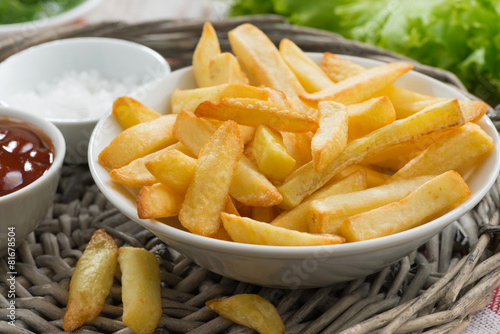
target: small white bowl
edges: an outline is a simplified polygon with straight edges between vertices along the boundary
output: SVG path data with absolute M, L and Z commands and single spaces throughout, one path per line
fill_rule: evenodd
M 146 89 L 153 87 L 156 82 L 170 72 L 170 67 L 164 58 L 152 49 L 136 43 L 118 39 L 91 37 L 84 37 L 59 40 L 35 46 L 15 54 L 0 64 L 0 99 L 8 105 L 15 107 L 11 101 L 16 95 L 32 91 L 42 82 L 46 82 L 61 76 L 68 71 L 74 71 L 78 72 L 96 70 L 106 79 L 117 81 L 132 76 L 137 78 L 140 86 L 147 84 Z M 67 151 L 65 162 L 70 163 L 87 163 L 87 156 L 88 140 L 97 121 L 106 113 L 100 116 L 81 119 L 75 118 L 66 119 L 46 117 L 61 130 L 66 141 Z M 111 107 L 113 101 L 109 101 Z
M 62 166 L 66 148 L 64 139 L 57 127 L 50 122 L 38 116 L 6 107 L 0 107 L 0 120 L 4 119 L 24 122 L 37 128 L 50 139 L 54 152 L 54 158 L 53 162 L 47 171 L 40 177 L 28 185 L 9 194 L 0 197 L 0 258 L 7 253 L 8 238 L 14 238 L 17 246 L 20 244 L 24 237 L 35 229 L 46 215 L 48 210 L 53 202 L 54 195 L 56 191 Z
M 283 247 L 243 244 L 213 239 L 193 234 L 174 227 L 177 222 L 175 217 L 161 221 L 138 219 L 135 199 L 125 188 L 111 181 L 108 171 L 99 164 L 97 159 L 98 155 L 121 130 L 119 126 L 112 116 L 108 115 L 99 122 L 94 131 L 89 143 L 89 166 L 94 179 L 103 194 L 121 211 L 130 218 L 151 231 L 168 244 L 201 266 L 217 273 L 237 280 L 272 287 L 301 288 L 327 286 L 334 283 L 356 279 L 374 273 L 404 257 L 423 244 L 455 220 L 473 208 L 485 195 L 496 180 L 500 167 L 500 139 L 492 122 L 486 116 L 477 122 L 493 139 L 495 148 L 480 166 L 466 179 L 471 191 L 471 196 L 460 206 L 433 221 L 407 231 L 372 240 L 334 245 L 302 247 Z M 159 85 L 142 97 L 140 101 L 161 112 L 170 112 L 170 96 L 174 88 L 186 89 L 195 87 L 192 71 L 190 67 L 173 72 L 162 80 Z M 467 100 L 466 96 L 450 86 L 417 72 L 411 71 L 398 81 L 397 85 L 429 95 Z M 344 57 L 366 67 L 372 67 L 382 63 L 374 60 L 346 56 Z M 321 61 L 322 54 L 309 54 L 317 62 Z M 161 222 L 172 222 L 171 226 Z

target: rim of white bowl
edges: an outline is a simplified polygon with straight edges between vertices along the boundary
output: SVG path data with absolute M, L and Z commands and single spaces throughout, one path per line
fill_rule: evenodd
M 34 115 L 24 111 L 8 107 L 0 106 L 0 118 L 7 117 L 23 121 L 34 126 L 43 132 L 45 135 L 49 137 L 54 148 L 54 161 L 44 174 L 26 186 L 6 195 L 0 197 L 0 201 L 14 199 L 19 196 L 23 196 L 25 193 L 29 192 L 46 178 L 51 177 L 53 174 L 58 173 L 63 164 L 66 151 L 66 146 L 64 138 L 61 132 L 54 124 L 40 116 Z
M 84 14 L 88 12 L 98 5 L 102 0 L 86 0 L 80 4 L 68 10 L 56 15 L 43 19 L 35 20 L 31 21 L 0 25 L 0 33 L 18 33 L 24 30 L 35 31 L 38 29 L 42 29 L 59 25 L 70 22 L 79 18 Z
M 190 244 L 201 249 L 211 250 L 224 253 L 250 257 L 262 257 L 284 259 L 314 257 L 325 253 L 337 256 L 365 253 L 375 249 L 379 250 L 409 241 L 417 237 L 423 237 L 433 230 L 440 230 L 472 209 L 487 193 L 491 188 L 496 180 L 500 170 L 500 138 L 498 132 L 494 132 L 493 139 L 495 147 L 491 154 L 495 154 L 499 157 L 495 160 L 494 167 L 483 187 L 458 207 L 427 223 L 409 230 L 378 238 L 359 242 L 316 246 L 275 246 L 248 244 L 232 242 L 205 237 L 181 230 L 154 220 L 139 219 L 135 210 L 123 205 L 100 178 L 96 168 L 102 168 L 94 158 L 98 155 L 92 144 L 107 119 L 112 116 L 108 112 L 107 116 L 103 117 L 95 127 L 90 139 L 88 154 L 88 160 L 91 173 L 98 187 L 108 200 L 124 214 L 132 220 L 155 233 L 166 234 L 172 239 L 186 244 Z M 426 75 L 412 70 L 413 75 L 421 76 L 443 87 L 454 90 L 468 100 L 468 98 L 455 88 Z M 489 127 L 496 128 L 486 114 L 482 119 Z M 367 59 L 348 55 L 347 58 Z M 187 70 L 186 67 L 170 73 Z M 384 62 L 373 60 L 373 61 L 381 64 Z
M 43 49 L 64 45 L 92 43 L 108 45 L 111 44 L 122 45 L 134 48 L 148 54 L 158 61 L 158 63 L 165 71 L 164 75 L 167 75 L 172 72 L 170 66 L 164 57 L 154 50 L 142 44 L 122 39 L 107 37 L 72 37 L 74 38 L 69 38 L 51 41 L 33 46 L 14 54 L 0 63 L 0 67 L 9 66 L 9 63 L 17 60 L 17 58 L 25 56 Z M 95 123 L 101 118 L 106 116 L 108 112 L 105 112 L 100 116 L 75 119 L 70 119 L 47 117 L 43 117 L 56 125 L 79 124 L 83 123 L 90 124 Z M 133 91 L 138 88 L 137 86 Z

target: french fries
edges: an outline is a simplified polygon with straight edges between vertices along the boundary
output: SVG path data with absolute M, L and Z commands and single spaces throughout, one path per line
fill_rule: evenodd
M 152 109 L 144 105 L 138 101 L 130 97 L 123 96 L 116 99 L 113 104 L 112 111 L 113 115 L 124 130 L 140 123 L 149 121 L 157 118 L 161 116 L 161 115 Z
M 387 184 L 361 191 L 330 196 L 320 199 L 311 202 L 308 221 L 309 225 L 308 230 L 315 233 L 339 233 L 339 227 L 345 219 L 353 215 L 373 209 L 392 202 L 399 201 L 415 189 L 431 179 L 430 175 L 392 182 Z
M 224 227 L 232 239 L 237 242 L 262 245 L 285 246 L 303 246 L 326 245 L 343 243 L 344 239 L 338 235 L 330 234 L 311 234 L 288 229 L 262 222 L 256 221 L 250 218 L 237 216 L 222 212 L 221 216 Z
M 96 318 L 100 313 L 106 298 L 109 294 L 117 264 L 118 256 L 118 248 L 114 241 L 102 228 L 95 231 L 84 252 L 80 258 L 73 272 L 70 284 L 68 304 L 66 310 L 63 321 L 63 327 L 65 331 L 72 331 L 80 327 L 86 322 Z
M 311 144 L 312 159 L 315 171 L 318 171 L 324 168 L 332 162 L 343 150 L 347 144 L 348 134 L 348 120 L 347 109 L 344 105 L 331 101 L 323 101 L 318 104 L 320 114 L 319 127 L 312 139 Z
M 249 83 L 248 79 L 242 70 L 235 56 L 230 53 L 225 52 L 215 56 L 211 59 L 208 66 L 209 72 L 210 84 L 215 85 L 227 83 L 233 83 L 247 85 Z
M 315 171 L 312 162 L 305 165 L 290 175 L 287 179 L 278 189 L 283 197 L 283 201 L 279 204 L 283 208 L 288 209 L 297 206 L 306 197 L 322 186 L 337 173 L 349 166 L 358 163 L 369 156 L 379 152 L 393 145 L 430 133 L 459 126 L 465 123 L 464 115 L 458 105 L 457 99 L 435 104 L 407 118 L 396 121 L 365 136 L 353 141 L 346 146 L 341 155 L 330 164 L 319 172 Z
M 233 120 L 240 124 L 252 126 L 257 126 L 262 123 L 268 125 L 279 131 L 302 133 L 303 132 L 315 131 L 318 127 L 317 121 L 313 118 L 305 113 L 299 112 L 276 103 L 254 99 L 242 98 L 223 98 L 217 103 L 206 101 L 200 104 L 195 111 L 195 116 L 202 117 L 212 118 L 224 121 L 227 120 Z
M 258 167 L 266 176 L 273 180 L 283 181 L 288 174 L 292 171 L 295 165 L 295 160 L 289 155 L 283 142 L 281 134 L 277 131 L 261 123 L 257 128 L 252 147 L 252 153 Z
M 238 294 L 230 297 L 209 300 L 205 303 L 209 308 L 223 317 L 231 320 L 236 323 L 249 327 L 261 334 L 281 334 L 285 333 L 285 326 L 276 308 L 270 303 L 257 294 Z
M 307 92 L 312 93 L 334 86 L 334 84 L 323 71 L 323 70 L 310 59 L 304 53 L 295 43 L 290 40 L 285 38 L 286 39 L 281 40 L 279 47 L 279 51 L 285 61 L 297 77 L 301 84 Z
M 226 241 L 287 246 L 332 244 L 383 236 L 423 223 L 453 207 L 468 196 L 462 179 L 456 176 L 457 171 L 465 179 L 493 148 L 493 140 L 473 122 L 486 113 L 485 103 L 424 95 L 395 85 L 396 80 L 412 69 L 413 65 L 408 63 L 389 63 L 368 69 L 344 58 L 325 52 L 319 66 L 291 40 L 283 39 L 278 50 L 264 33 L 250 24 L 242 24 L 228 32 L 232 53 L 222 53 L 213 27 L 206 23 L 193 59 L 193 73 L 199 86 L 189 89 L 175 89 L 170 97 L 172 115 L 168 122 L 138 102 L 122 98 L 114 103 L 122 109 L 114 117 L 126 128 L 99 156 L 100 163 L 109 170 L 113 181 L 134 187 L 142 187 L 137 196 L 138 216 L 151 219 L 177 215 L 182 225 L 193 233 Z M 418 200 L 430 200 L 421 187 L 444 199 L 428 210 L 423 210 L 405 225 L 403 218 L 421 204 Z M 368 219 L 381 220 L 383 213 L 402 216 L 389 218 L 382 229 L 376 230 Z M 432 184 L 446 185 L 456 196 L 438 193 Z
M 141 188 L 137 197 L 137 212 L 140 219 L 151 219 L 163 217 L 168 217 L 178 215 L 183 201 L 183 197 L 169 188 L 160 183 L 156 183 L 151 186 L 145 186 Z
M 224 208 L 228 197 L 233 174 L 239 160 L 243 154 L 243 143 L 240 137 L 237 125 L 232 121 L 226 121 L 214 134 L 203 148 L 198 157 L 196 169 L 192 181 L 189 186 L 184 200 L 179 213 L 179 220 L 184 227 L 193 233 L 207 236 L 215 234 L 220 229 L 220 214 Z
M 211 86 L 212 84 L 210 72 L 210 60 L 217 56 L 222 53 L 221 52 L 217 35 L 212 25 L 208 22 L 204 24 L 201 36 L 193 54 L 193 59 L 192 63 L 193 67 L 193 73 L 198 86 L 203 87 Z
M 390 63 L 369 69 L 349 78 L 341 81 L 331 87 L 322 90 L 315 93 L 303 94 L 299 97 L 308 103 L 318 103 L 319 101 L 330 100 L 345 104 L 350 104 L 363 102 L 385 87 L 391 84 L 404 74 L 413 68 L 413 65 L 408 63 Z
M 314 231 L 309 229 L 308 218 L 310 209 L 310 205 L 312 201 L 340 194 L 357 192 L 367 188 L 367 178 L 365 170 L 360 170 L 347 175 L 346 177 L 326 185 L 307 198 L 298 206 L 291 210 L 285 211 L 276 217 L 271 223 L 272 225 L 302 232 L 308 232 L 313 233 Z
M 393 175 L 391 179 L 396 180 L 421 175 L 437 175 L 445 172 L 451 170 L 457 171 L 460 167 L 465 165 L 470 162 L 477 161 L 478 158 L 486 153 L 491 151 L 494 147 L 492 139 L 477 125 L 473 123 L 468 123 L 442 136 L 439 140 L 432 144 L 421 153 L 410 161 Z
M 470 194 L 469 188 L 457 172 L 452 171 L 448 171 L 428 181 L 416 189 L 403 199 L 372 210 L 355 215 L 345 220 L 340 227 L 340 233 L 352 242 L 366 240 L 384 236 L 407 230 L 420 225 L 436 217 L 453 208 L 464 201 Z
M 123 167 L 136 159 L 147 155 L 175 143 L 175 139 L 173 133 L 173 127 L 176 119 L 176 115 L 165 115 L 147 122 L 140 123 L 125 130 L 115 137 L 109 145 L 101 151 L 98 157 L 99 163 L 105 167 L 112 169 Z
M 119 262 L 122 275 L 121 276 L 123 311 L 123 323 L 131 329 L 135 334 L 152 334 L 158 325 L 162 314 L 160 270 L 158 260 L 154 254 L 142 248 L 124 247 L 120 247 L 119 252 Z

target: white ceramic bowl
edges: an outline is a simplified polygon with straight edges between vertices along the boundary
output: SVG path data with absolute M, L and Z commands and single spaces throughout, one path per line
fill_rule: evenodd
M 19 34 L 30 34 L 38 30 L 57 26 L 69 23 L 81 17 L 97 6 L 102 0 L 85 0 L 80 4 L 71 9 L 56 15 L 45 18 L 27 22 L 0 25 L 0 34 L 16 33 Z
M 397 261 L 419 247 L 449 224 L 474 207 L 488 191 L 496 179 L 500 166 L 500 143 L 498 135 L 492 123 L 486 116 L 477 123 L 494 139 L 495 149 L 475 172 L 466 179 L 472 194 L 465 203 L 448 213 L 422 226 L 400 233 L 376 239 L 359 242 L 325 246 L 299 247 L 283 247 L 243 244 L 217 240 L 196 235 L 154 220 L 140 220 L 137 215 L 135 198 L 121 186 L 112 182 L 106 169 L 99 165 L 97 158 L 99 153 L 121 130 L 111 115 L 100 121 L 96 127 L 91 138 L 89 148 L 89 164 L 94 179 L 102 192 L 116 207 L 133 220 L 151 231 L 168 244 L 201 266 L 222 275 L 238 280 L 266 286 L 291 288 L 328 286 L 333 283 L 355 279 L 375 272 Z M 170 94 L 174 88 L 191 88 L 195 86 L 191 68 L 184 68 L 169 75 L 155 88 L 142 97 L 141 102 L 161 112 L 169 113 Z M 455 89 L 434 79 L 412 71 L 399 80 L 397 84 L 425 94 L 466 100 L 467 98 Z M 381 62 L 353 57 L 346 57 L 366 67 L 377 66 Z M 321 54 L 309 54 L 316 61 L 321 60 Z M 166 222 L 176 223 L 176 218 L 171 218 Z
M 136 78 L 144 90 L 153 87 L 156 82 L 170 72 L 170 67 L 163 57 L 151 49 L 136 43 L 118 39 L 91 37 L 58 40 L 35 46 L 15 54 L 0 64 L 0 99 L 8 105 L 15 107 L 12 100 L 17 94 L 24 93 L 34 90 L 40 82 L 45 82 L 61 76 L 65 73 L 72 70 L 78 72 L 96 70 L 105 78 L 109 80 L 118 80 L 132 76 Z M 65 162 L 70 163 L 86 163 L 87 157 L 88 141 L 94 127 L 102 116 L 97 117 L 61 119 L 46 117 L 51 121 L 61 130 L 66 141 L 67 151 Z M 111 106 L 113 101 L 109 101 Z
M 17 246 L 19 245 L 25 236 L 34 230 L 45 216 L 53 201 L 54 194 L 56 192 L 66 147 L 64 139 L 60 131 L 50 122 L 37 116 L 10 108 L 0 107 L 0 120 L 6 119 L 14 121 L 20 120 L 36 127 L 49 138 L 52 143 L 54 150 L 54 161 L 47 171 L 39 178 L 26 186 L 9 194 L 0 197 L 0 257 L 6 254 L 8 237 L 14 238 Z M 12 233 L 11 227 L 13 227 L 14 236 Z

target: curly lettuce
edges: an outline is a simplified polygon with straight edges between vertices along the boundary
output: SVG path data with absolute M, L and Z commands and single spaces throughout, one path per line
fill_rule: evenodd
M 376 45 L 412 58 L 422 63 L 448 70 L 456 74 L 464 83 L 470 92 L 492 104 L 500 104 L 500 0 L 422 0 L 418 1 L 398 0 L 320 0 L 313 3 L 300 0 L 251 0 L 236 0 L 230 12 L 234 15 L 264 13 L 276 13 L 287 17 L 291 23 L 325 29 L 336 32 L 348 38 Z M 242 3 L 249 5 L 253 3 L 263 4 L 257 12 L 245 12 Z

